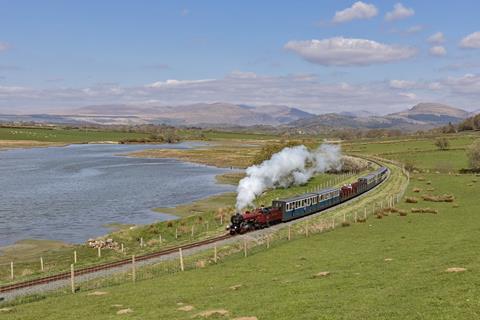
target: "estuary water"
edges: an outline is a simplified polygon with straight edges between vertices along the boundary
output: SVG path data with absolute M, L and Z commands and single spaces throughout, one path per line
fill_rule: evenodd
M 165 148 L 190 148 L 194 143 L 182 143 L 174 145 L 130 145 L 100 144 L 72 145 L 65 147 L 56 147 L 6 150 L 0 152 L 0 246 L 11 244 L 22 239 L 45 239 L 58 240 L 74 243 L 80 243 L 91 237 L 101 236 L 110 230 L 104 225 L 114 223 L 125 223 L 142 224 L 162 220 L 174 219 L 174 216 L 153 212 L 152 208 L 173 206 L 193 201 L 211 195 L 234 190 L 234 186 L 216 184 L 215 176 L 227 171 L 223 169 L 186 163 L 171 159 L 149 159 L 120 156 L 120 154 L 146 149 Z

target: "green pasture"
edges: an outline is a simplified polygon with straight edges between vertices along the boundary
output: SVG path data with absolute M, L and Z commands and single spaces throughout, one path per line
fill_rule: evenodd
M 480 225 L 476 210 L 478 177 L 471 175 L 420 174 L 413 176 L 406 196 L 419 198 L 426 193 L 438 195 L 447 193 L 456 196 L 453 203 L 436 203 L 421 200 L 414 204 L 403 203 L 399 206 L 407 212 L 407 217 L 393 213 L 381 219 L 370 217 L 366 223 L 358 223 L 326 233 L 279 243 L 266 250 L 257 251 L 246 258 L 239 254 L 213 266 L 139 282 L 135 284 L 128 283 L 103 289 L 108 294 L 100 296 L 89 296 L 87 292 L 47 297 L 37 296 L 40 301 L 14 305 L 2 316 L 6 319 L 37 319 L 39 314 L 44 319 L 87 319 L 94 313 L 96 319 L 126 318 L 131 319 L 190 319 L 201 312 L 215 310 L 228 311 L 228 315 L 216 318 L 225 319 L 254 316 L 260 319 L 476 319 L 480 313 L 479 295 L 480 245 L 476 239 Z M 437 209 L 439 213 L 410 213 L 412 207 L 428 207 Z M 118 309 L 130 308 L 133 312 L 120 316 L 116 314 Z M 465 272 L 453 273 L 445 271 L 453 267 L 466 268 Z M 177 309 L 186 305 L 194 307 L 190 312 Z M 326 277 L 315 277 L 318 272 L 330 272 Z
M 109 131 L 103 131 L 74 129 L 56 128 L 49 129 L 45 128 L 20 128 L 0 127 L 0 140 L 29 140 L 47 142 L 54 142 L 77 143 L 96 141 L 118 141 L 124 139 L 144 138 L 148 136 L 147 134 Z

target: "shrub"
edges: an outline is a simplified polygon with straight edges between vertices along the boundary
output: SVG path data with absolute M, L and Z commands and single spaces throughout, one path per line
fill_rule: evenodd
M 471 146 L 468 151 L 467 154 L 469 162 L 470 168 L 473 169 L 480 169 L 480 140 L 476 140 Z
M 449 141 L 446 138 L 442 137 L 436 139 L 434 144 L 436 145 L 439 150 L 448 150 L 448 149 L 450 145 Z

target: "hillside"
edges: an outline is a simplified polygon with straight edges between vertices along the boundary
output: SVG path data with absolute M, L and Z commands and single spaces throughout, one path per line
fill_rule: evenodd
M 346 113 L 338 114 L 334 113 L 328 114 L 324 114 L 309 118 L 297 120 L 288 125 L 292 127 L 301 129 L 307 132 L 318 132 L 335 129 L 396 129 L 408 131 L 424 130 L 438 127 L 450 122 L 457 123 L 468 117 L 469 113 L 464 110 L 440 104 L 428 103 L 420 103 L 407 110 L 401 112 L 389 114 L 385 116 L 378 116 L 361 113 L 357 115 L 354 113 Z

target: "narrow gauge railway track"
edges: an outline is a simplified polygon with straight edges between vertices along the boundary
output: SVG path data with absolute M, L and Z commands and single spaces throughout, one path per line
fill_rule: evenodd
M 150 253 L 134 257 L 136 261 L 143 261 L 175 253 L 181 248 L 183 250 L 199 247 L 234 237 L 228 233 L 220 236 L 193 243 L 177 246 L 160 251 Z M 0 293 L 6 293 L 21 289 L 33 287 L 50 283 L 57 281 L 70 279 L 71 275 L 71 272 L 63 272 L 58 274 L 7 285 L 3 286 L 0 286 Z M 75 276 L 79 276 L 94 273 L 99 271 L 111 269 L 124 266 L 129 264 L 132 262 L 131 257 L 119 260 L 110 262 L 94 266 L 82 268 L 74 271 Z M 390 175 L 390 170 L 388 170 L 387 178 L 372 189 L 347 200 L 343 204 L 347 203 L 357 197 L 363 195 L 367 194 L 375 189 L 386 181 L 387 181 Z M 306 216 L 295 220 L 302 220 L 308 216 Z M 330 208 L 330 209 L 342 204 L 340 203 Z M 379 164 L 376 160 L 371 162 Z M 313 214 L 317 214 L 325 210 L 323 210 Z
M 134 257 L 136 261 L 143 261 L 178 252 L 180 248 L 183 250 L 198 247 L 213 243 L 233 237 L 229 234 L 225 234 L 220 236 L 189 244 L 178 246 L 163 250 Z M 31 287 L 56 281 L 69 279 L 71 276 L 71 272 L 64 272 L 58 274 L 31 280 L 21 282 L 3 286 L 0 287 L 0 293 L 3 293 L 25 288 Z M 82 268 L 74 271 L 76 277 L 78 276 L 123 266 L 131 263 L 133 261 L 129 258 L 119 260 L 90 267 Z

